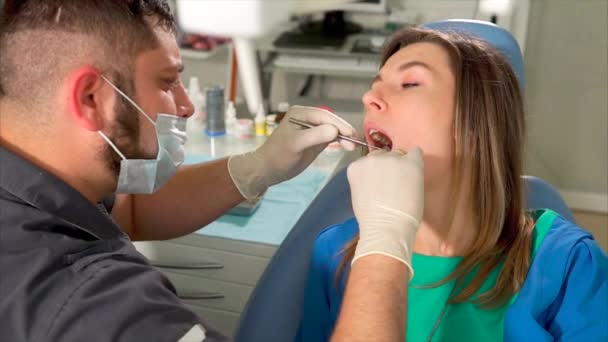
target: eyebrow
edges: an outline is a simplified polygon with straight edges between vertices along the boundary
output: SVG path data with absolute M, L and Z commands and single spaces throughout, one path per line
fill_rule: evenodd
M 432 67 L 425 63 L 421 61 L 412 61 L 401 64 L 397 69 L 400 73 L 401 72 L 408 69 L 412 67 L 416 67 L 416 66 L 425 68 L 431 72 L 435 71 Z M 373 85 L 374 83 L 382 80 L 381 74 L 377 74 L 371 83 Z

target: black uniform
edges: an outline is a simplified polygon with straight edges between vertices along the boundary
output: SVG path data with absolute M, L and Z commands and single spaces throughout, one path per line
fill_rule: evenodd
M 0 340 L 13 342 L 28 341 L 44 342 L 49 341 L 73 342 L 90 341 L 178 341 L 187 335 L 182 341 L 219 341 L 225 339 L 181 303 L 172 284 L 137 251 L 126 234 L 122 232 L 102 205 L 96 207 L 74 189 L 53 175 L 14 153 L 0 146 Z

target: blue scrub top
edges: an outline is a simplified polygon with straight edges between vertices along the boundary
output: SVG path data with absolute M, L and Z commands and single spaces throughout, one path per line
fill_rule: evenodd
M 555 340 L 578 341 L 608 341 L 608 258 L 589 233 L 548 210 L 538 216 L 550 215 L 554 217 L 547 228 L 543 238 L 537 238 L 531 266 L 526 280 L 514 299 L 504 312 L 502 341 L 551 341 Z M 328 341 L 337 320 L 344 291 L 344 278 L 336 287 L 335 274 L 342 258 L 341 251 L 346 243 L 352 239 L 358 231 L 358 224 L 354 218 L 342 224 L 330 227 L 320 233 L 315 242 L 306 289 L 302 320 L 296 341 Z M 410 307 L 408 315 L 414 315 L 416 310 Z M 452 336 L 459 336 L 462 332 L 454 331 Z

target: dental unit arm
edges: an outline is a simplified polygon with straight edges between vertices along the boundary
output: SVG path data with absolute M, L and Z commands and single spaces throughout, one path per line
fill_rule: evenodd
M 265 0 L 176 0 L 178 23 L 180 28 L 186 32 L 223 36 L 232 38 L 239 63 L 238 67 L 240 78 L 249 110 L 252 114 L 256 112 L 263 101 L 260 74 L 253 40 L 270 32 L 282 23 L 287 22 L 291 15 L 300 15 L 333 9 L 353 0 L 309 0 L 287 1 Z

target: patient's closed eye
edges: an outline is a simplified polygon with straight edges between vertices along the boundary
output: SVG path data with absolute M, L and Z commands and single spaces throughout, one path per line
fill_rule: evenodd
M 404 89 L 415 87 L 419 85 L 419 83 L 402 83 L 401 87 Z

